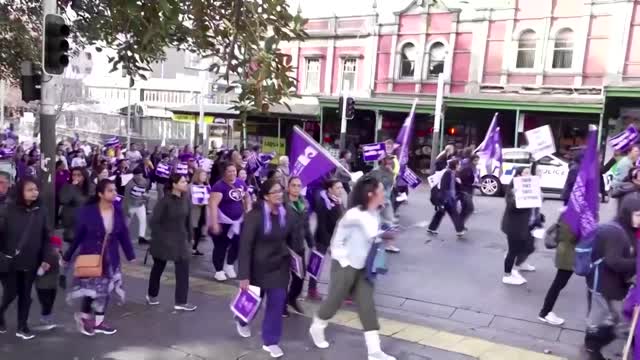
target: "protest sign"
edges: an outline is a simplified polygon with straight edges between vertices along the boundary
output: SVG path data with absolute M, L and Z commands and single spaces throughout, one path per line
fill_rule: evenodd
M 304 267 L 302 257 L 296 253 L 296 252 L 289 248 L 289 252 L 291 256 L 291 260 L 290 267 L 292 272 L 301 279 L 304 279 Z
M 309 256 L 309 261 L 307 271 L 310 277 L 319 281 L 320 277 L 324 256 L 323 254 L 314 249 L 311 252 Z
M 515 199 L 516 207 L 520 209 L 523 208 L 538 208 L 542 206 L 542 195 L 540 185 L 540 178 L 537 176 L 521 176 L 513 178 L 513 190 Z
M 433 188 L 438 186 L 444 173 L 447 170 L 441 170 L 437 172 L 427 178 L 428 183 L 430 188 Z
M 232 302 L 230 308 L 237 318 L 248 324 L 253 318 L 259 309 L 261 301 L 260 293 L 260 289 L 251 285 L 248 290 L 240 290 Z
M 540 159 L 545 156 L 550 155 L 556 152 L 555 143 L 550 126 L 546 125 L 524 132 L 528 142 L 528 146 L 527 148 L 531 153 L 533 157 L 536 161 Z
M 401 176 L 403 180 L 407 183 L 407 185 L 413 189 L 420 185 L 422 183 L 422 179 L 415 174 L 410 168 L 406 167 L 404 171 Z
M 380 142 L 376 143 L 362 145 L 363 157 L 365 162 L 372 162 L 377 161 L 383 158 L 386 154 L 385 142 Z

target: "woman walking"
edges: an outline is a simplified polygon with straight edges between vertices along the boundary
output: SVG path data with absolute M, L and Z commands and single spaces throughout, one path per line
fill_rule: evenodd
M 466 232 L 461 218 L 457 209 L 457 172 L 459 168 L 459 162 L 453 159 L 448 162 L 447 167 L 441 178 L 440 182 L 436 191 L 438 196 L 436 202 L 436 211 L 426 231 L 431 235 L 437 235 L 440 224 L 446 212 L 454 225 L 457 237 L 462 237 Z M 433 197 L 431 202 L 434 202 Z
M 505 195 L 506 205 L 502 221 L 501 228 L 507 237 L 508 245 L 508 250 L 504 262 L 504 275 L 501 281 L 505 284 L 514 285 L 522 285 L 528 281 L 521 275 L 519 271 L 535 271 L 534 267 L 525 263 L 528 256 L 534 252 L 534 239 L 530 231 L 540 223 L 540 216 L 537 209 L 527 208 L 517 208 L 512 185 L 507 190 Z M 516 169 L 514 177 L 527 176 L 531 176 L 531 169 L 523 167 Z M 514 263 L 516 267 L 514 270 Z
M 90 195 L 90 185 L 88 173 L 82 168 L 73 168 L 71 171 L 71 178 L 69 183 L 64 185 L 60 191 L 59 200 L 62 207 L 61 216 L 61 222 L 64 230 L 63 233 L 63 238 L 65 242 L 69 243 L 73 242 L 75 225 L 76 211 L 85 205 L 89 199 Z
M 145 237 L 146 236 L 147 218 L 147 210 L 146 206 L 149 196 L 147 189 L 148 187 L 148 181 L 144 176 L 144 166 L 137 166 L 133 172 L 133 178 L 125 185 L 125 208 L 127 209 L 126 213 L 128 214 L 129 224 L 135 215 L 138 221 L 138 243 L 142 245 L 149 244 Z
M 190 190 L 191 199 L 190 220 L 193 231 L 193 241 L 192 254 L 196 256 L 205 255 L 198 250 L 198 245 L 203 236 L 203 228 L 206 224 L 207 218 L 207 206 L 210 197 L 209 193 L 211 189 L 207 181 L 207 172 L 203 169 L 199 168 L 195 170 L 189 190 Z
M 122 248 L 124 254 L 128 261 L 133 261 L 135 257 L 133 246 L 130 239 L 125 216 L 120 206 L 114 206 L 117 196 L 115 183 L 108 179 L 103 179 L 97 183 L 95 197 L 79 213 L 79 217 L 76 222 L 75 240 L 63 256 L 64 263 L 69 263 L 77 252 L 81 255 L 102 255 L 102 274 L 98 277 L 74 277 L 71 288 L 67 296 L 68 300 L 82 299 L 82 305 L 81 312 L 75 314 L 75 320 L 81 333 L 88 336 L 92 336 L 97 333 L 110 335 L 116 333 L 116 329 L 107 324 L 104 320 L 107 306 L 114 292 L 122 302 L 125 294 L 122 285 L 122 278 L 119 249 Z
M 39 267 L 44 271 L 50 270 L 50 264 L 57 260 L 51 257 L 52 252 L 47 225 L 46 212 L 40 205 L 39 190 L 35 179 L 28 177 L 23 177 L 16 186 L 16 201 L 8 206 L 0 224 L 0 281 L 3 287 L 2 298 L 0 305 L 0 334 L 7 331 L 4 314 L 13 301 L 18 297 L 17 316 L 17 327 L 16 336 L 27 341 L 35 337 L 28 326 L 28 319 L 30 310 L 32 289 Z
M 246 184 L 241 180 L 237 178 L 237 166 L 229 162 L 222 165 L 223 175 L 222 179 L 214 184 L 211 189 L 208 209 L 210 218 L 209 227 L 214 245 L 214 249 L 212 253 L 212 260 L 215 270 L 214 278 L 218 281 L 225 281 L 229 278 L 233 279 L 237 277 L 234 266 L 238 256 L 238 246 L 240 231 L 244 218 L 244 212 L 250 210 L 251 206 Z
M 309 250 L 314 247 L 309 221 L 309 209 L 305 199 L 301 195 L 302 183 L 299 177 L 290 177 L 288 185 L 287 194 L 285 198 L 286 209 L 291 219 L 292 233 L 289 239 L 289 247 L 298 255 L 305 260 L 305 241 Z M 302 292 L 304 281 L 304 275 L 300 277 L 292 272 L 291 275 L 291 282 L 289 287 L 287 303 L 293 311 L 299 314 L 304 314 L 304 311 L 298 302 L 298 298 Z M 289 316 L 286 305 L 282 316 Z M 303 269 L 306 269 L 306 267 L 303 259 Z
M 344 208 L 341 200 L 344 189 L 342 183 L 336 179 L 330 179 L 326 181 L 324 190 L 320 192 L 320 200 L 316 203 L 315 210 L 317 217 L 317 226 L 315 234 L 315 249 L 322 254 L 326 254 L 331 242 L 331 237 L 338 221 L 342 216 L 344 212 Z M 317 291 L 317 281 L 313 278 L 309 279 L 308 296 L 309 299 L 318 301 L 323 300 Z
M 153 258 L 154 262 L 150 275 L 148 291 L 146 298 L 149 305 L 159 305 L 157 298 L 159 293 L 160 279 L 168 261 L 174 261 L 176 284 L 174 309 L 180 311 L 194 311 L 197 307 L 187 303 L 189 284 L 189 244 L 191 237 L 191 212 L 188 195 L 188 184 L 184 175 L 172 174 L 168 183 L 166 196 L 157 203 L 153 211 L 151 222 L 151 237 L 150 252 Z
M 395 358 L 383 352 L 381 348 L 379 332 L 380 328 L 373 297 L 374 293 L 374 286 L 368 275 L 367 263 L 374 247 L 374 242 L 379 230 L 378 210 L 385 202 L 383 185 L 376 179 L 370 176 L 364 176 L 354 186 L 351 197 L 352 208 L 348 210 L 338 224 L 331 243 L 331 276 L 327 298 L 320 307 L 314 318 L 309 331 L 314 344 L 319 348 L 328 348 L 329 344 L 325 338 L 325 330 L 329 321 L 337 312 L 345 299 L 352 293 L 355 297 L 359 316 L 364 332 L 369 360 L 395 360 Z
M 285 355 L 279 346 L 282 330 L 283 317 L 282 312 L 286 304 L 291 259 L 286 240 L 291 236 L 291 224 L 287 217 L 287 213 L 283 205 L 283 189 L 276 180 L 271 179 L 263 182 L 260 193 L 261 203 L 248 213 L 242 230 L 240 242 L 239 270 L 240 288 L 246 290 L 250 284 L 261 288 L 262 296 L 266 296 L 266 307 L 262 327 L 263 349 L 271 354 L 271 358 L 278 358 Z M 237 319 L 237 331 L 240 336 L 246 338 L 251 336 L 249 325 Z

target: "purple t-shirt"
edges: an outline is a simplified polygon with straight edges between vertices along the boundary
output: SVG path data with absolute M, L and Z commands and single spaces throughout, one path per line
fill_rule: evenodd
M 236 179 L 233 187 L 229 185 L 222 180 L 220 180 L 211 187 L 210 193 L 218 192 L 222 194 L 222 199 L 219 205 L 219 210 L 232 220 L 237 220 L 244 214 L 243 200 L 248 187 L 242 179 Z

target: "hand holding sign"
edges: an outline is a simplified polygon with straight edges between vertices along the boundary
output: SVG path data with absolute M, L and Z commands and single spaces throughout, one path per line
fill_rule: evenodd
M 513 178 L 513 190 L 515 198 L 516 208 L 520 209 L 525 208 L 538 208 L 542 206 L 542 195 L 540 185 L 540 178 L 537 176 L 521 176 Z

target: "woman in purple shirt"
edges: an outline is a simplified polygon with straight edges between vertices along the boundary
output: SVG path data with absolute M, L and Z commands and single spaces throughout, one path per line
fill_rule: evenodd
M 74 315 L 79 330 L 83 335 L 92 336 L 96 333 L 111 335 L 117 330 L 108 325 L 104 320 L 107 305 L 113 292 L 119 296 L 120 300 L 124 300 L 120 262 L 120 247 L 128 260 L 132 262 L 135 258 L 134 250 L 130 239 L 125 217 L 122 208 L 114 204 L 117 198 L 116 187 L 113 181 L 104 178 L 96 185 L 96 196 L 90 203 L 77 212 L 78 216 L 76 220 L 75 239 L 63 257 L 64 262 L 68 263 L 77 255 L 98 255 L 102 253 L 103 246 L 105 246 L 102 262 L 103 269 L 100 277 L 83 278 L 75 277 L 68 295 L 68 300 L 82 299 L 82 311 Z M 103 245 L 106 240 L 107 244 Z
M 244 218 L 245 211 L 250 211 L 251 203 L 246 184 L 241 180 L 237 178 L 237 169 L 235 165 L 230 163 L 224 163 L 221 167 L 224 176 L 211 187 L 209 202 L 209 228 L 214 244 L 214 249 L 212 255 L 212 261 L 216 272 L 214 278 L 219 281 L 225 281 L 229 278 L 237 278 L 234 266 L 238 256 L 238 248 L 240 231 Z

